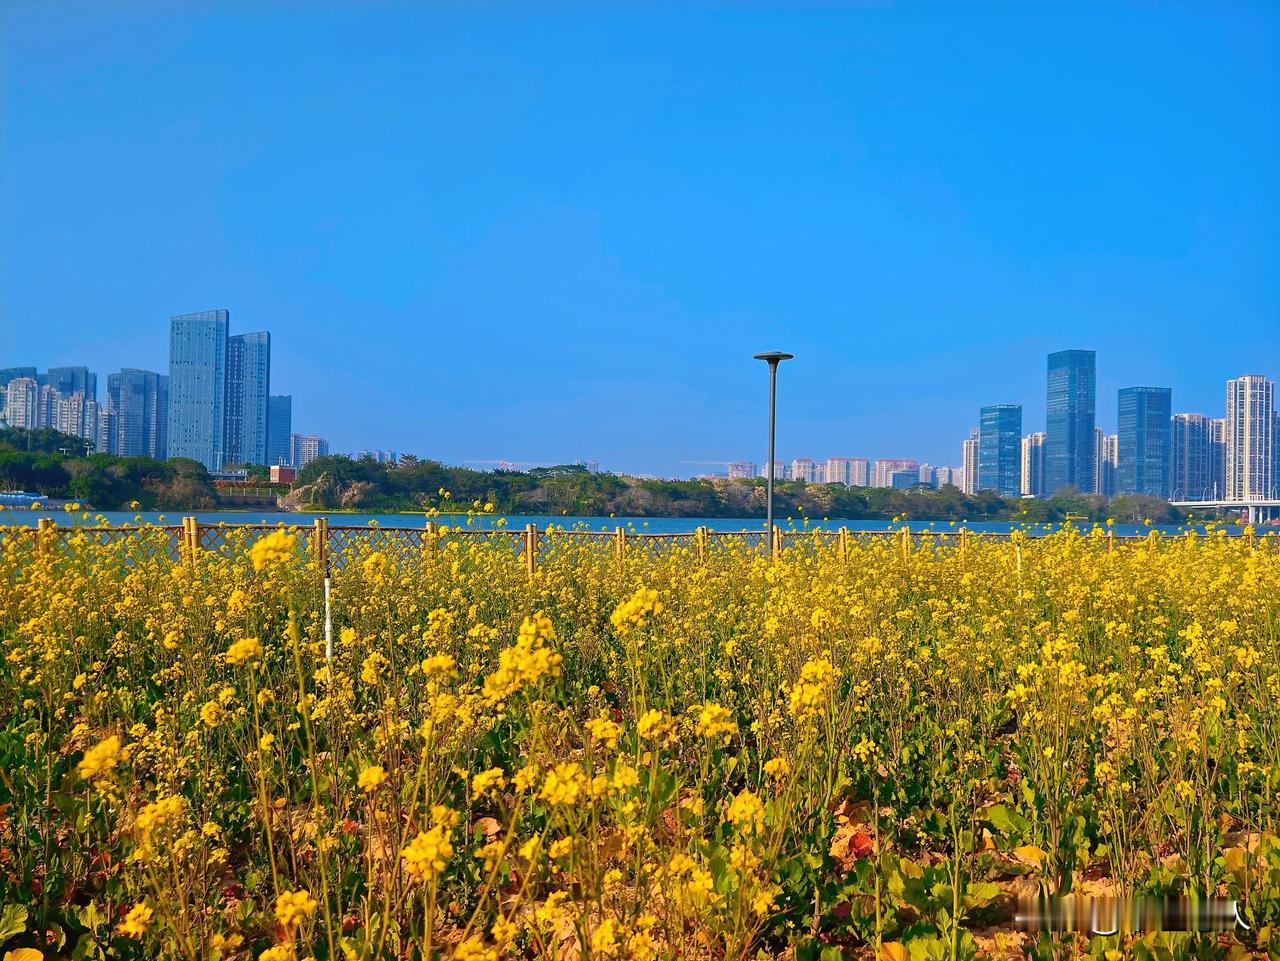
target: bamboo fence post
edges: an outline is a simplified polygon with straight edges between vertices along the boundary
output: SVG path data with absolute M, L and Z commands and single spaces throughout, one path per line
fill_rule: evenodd
M 531 580 L 535 577 L 537 562 L 537 550 L 538 532 L 535 524 L 527 524 L 525 531 L 525 565 L 528 576 Z
M 327 564 L 329 551 L 328 546 L 329 535 L 327 518 L 317 517 L 314 521 L 312 535 L 311 553 L 317 568 L 317 575 L 323 580 Z
M 848 558 L 849 544 L 849 532 L 847 526 L 843 526 L 839 529 L 838 536 L 839 559 L 843 563 L 847 562 Z
M 780 528 L 775 524 L 770 532 L 771 546 L 771 559 L 775 561 L 779 558 L 782 546 L 782 537 Z
M 424 546 L 429 556 L 434 556 L 436 552 L 438 537 L 439 537 L 437 521 L 428 521 L 426 525 L 426 531 L 424 539 Z
M 55 522 L 50 518 L 39 518 L 35 538 L 35 552 L 38 557 L 51 553 L 52 530 Z
M 626 534 L 625 529 L 621 526 L 616 526 L 614 534 L 615 550 L 615 555 L 617 563 L 621 566 L 625 562 L 626 556 Z
M 704 526 L 699 526 L 695 532 L 695 538 L 698 556 L 698 560 L 700 564 L 705 563 L 706 558 L 707 536 L 707 528 Z
M 1108 529 L 1107 536 L 1107 553 L 1113 553 L 1115 548 L 1116 536 L 1113 529 Z

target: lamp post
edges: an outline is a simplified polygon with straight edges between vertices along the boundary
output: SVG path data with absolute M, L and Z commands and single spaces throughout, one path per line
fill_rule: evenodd
M 785 360 L 791 359 L 795 356 L 786 352 L 773 351 L 754 355 L 754 359 L 765 361 L 769 367 L 770 384 L 769 393 L 768 459 L 766 476 L 767 484 L 766 531 L 772 545 L 774 525 L 773 520 L 773 508 L 775 457 L 776 382 L 778 365 Z

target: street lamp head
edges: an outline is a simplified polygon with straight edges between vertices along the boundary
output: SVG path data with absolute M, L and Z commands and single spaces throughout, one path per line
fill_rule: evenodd
M 793 359 L 793 354 L 777 351 L 772 351 L 754 355 L 754 359 L 760 360 L 764 361 L 773 366 L 784 360 Z

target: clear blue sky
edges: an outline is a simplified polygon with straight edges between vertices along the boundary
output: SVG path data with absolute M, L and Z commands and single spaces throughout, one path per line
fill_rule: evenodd
M 684 460 L 763 459 L 765 370 L 750 354 L 779 347 L 799 356 L 782 370 L 779 455 L 911 456 L 952 465 L 982 403 L 1023 402 L 1025 430 L 1043 429 L 1045 353 L 1072 346 L 1099 350 L 1099 423 L 1112 429 L 1118 386 L 1171 385 L 1176 409 L 1221 414 L 1225 379 L 1247 371 L 1280 376 L 1280 3 L 588 4 L 0 2 L 0 365 L 89 363 L 102 375 L 123 365 L 166 369 L 169 314 L 226 306 L 235 332 L 266 328 L 274 335 L 273 389 L 294 394 L 294 429 L 330 436 L 335 450 L 387 447 L 456 462 L 488 458 L 546 462 L 593 458 L 609 469 L 686 475 L 703 469 Z

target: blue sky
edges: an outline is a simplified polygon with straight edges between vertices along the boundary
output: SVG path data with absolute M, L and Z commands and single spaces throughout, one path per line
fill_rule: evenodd
M 763 459 L 765 374 L 750 354 L 775 347 L 797 353 L 780 380 L 780 456 L 908 456 L 951 465 L 981 403 L 1024 403 L 1024 430 L 1043 429 L 1045 353 L 1072 346 L 1099 350 L 1099 423 L 1113 429 L 1117 387 L 1171 385 L 1176 409 L 1221 414 L 1225 379 L 1247 371 L 1280 376 L 1280 12 L 1276 3 L 771 3 L 97 3 L 0 2 L 0 365 L 88 363 L 103 375 L 124 365 L 166 369 L 169 314 L 227 306 L 234 331 L 269 329 L 274 337 L 273 389 L 294 394 L 294 429 L 330 436 L 335 450 L 387 447 L 442 459 L 599 460 L 606 469 L 682 475 L 709 469 L 686 460 Z

